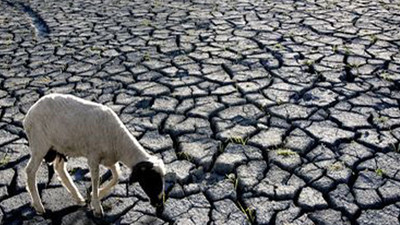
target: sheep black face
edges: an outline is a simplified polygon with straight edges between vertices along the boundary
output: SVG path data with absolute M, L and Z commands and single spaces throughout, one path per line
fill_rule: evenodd
M 130 178 L 130 184 L 138 181 L 140 185 L 144 191 L 150 199 L 150 204 L 158 209 L 156 210 L 163 210 L 164 190 L 164 173 L 162 168 L 158 168 L 151 162 L 144 161 L 146 162 L 141 162 L 134 166 Z

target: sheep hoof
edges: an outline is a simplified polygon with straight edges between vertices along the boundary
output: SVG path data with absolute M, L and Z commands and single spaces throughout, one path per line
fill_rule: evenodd
M 42 215 L 46 213 L 46 210 L 42 207 L 35 207 L 34 205 L 35 210 L 38 215 Z
M 86 201 L 84 200 L 77 200 L 77 205 L 81 206 L 85 206 L 86 205 Z
M 103 212 L 102 211 L 98 212 L 93 211 L 93 215 L 97 218 L 99 218 L 103 217 Z

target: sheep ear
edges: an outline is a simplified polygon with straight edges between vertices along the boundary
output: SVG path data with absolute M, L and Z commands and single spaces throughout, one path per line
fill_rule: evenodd
M 145 161 L 146 162 L 141 162 L 134 166 L 132 169 L 129 181 L 130 185 L 131 184 L 135 182 L 138 182 L 141 175 L 143 175 L 143 172 L 152 168 L 153 168 L 153 164 L 154 163 Z

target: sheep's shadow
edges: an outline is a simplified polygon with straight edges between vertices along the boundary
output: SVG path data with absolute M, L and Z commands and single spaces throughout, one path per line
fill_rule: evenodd
M 42 216 L 46 219 L 51 219 L 53 224 L 74 225 L 107 225 L 111 224 L 115 221 L 116 217 L 114 216 L 107 216 L 106 214 L 102 217 L 95 217 L 92 211 L 86 206 L 71 206 L 62 210 L 54 211 L 49 210 Z

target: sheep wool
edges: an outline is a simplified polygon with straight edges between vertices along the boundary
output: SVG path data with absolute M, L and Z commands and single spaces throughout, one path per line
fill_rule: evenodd
M 91 203 L 96 215 L 102 216 L 103 212 L 98 200 L 106 195 L 109 191 L 118 181 L 119 171 L 118 162 L 121 162 L 133 170 L 141 162 L 149 162 L 145 169 L 147 174 L 154 173 L 153 179 L 162 179 L 162 184 L 158 181 L 157 186 L 163 185 L 161 191 L 159 186 L 156 191 L 163 192 L 165 169 L 163 162 L 145 151 L 118 117 L 116 113 L 106 106 L 79 98 L 72 95 L 62 94 L 49 94 L 38 100 L 29 110 L 23 122 L 24 129 L 27 135 L 31 152 L 31 158 L 26 168 L 28 188 L 32 198 L 33 205 L 38 213 L 44 213 L 44 209 L 37 191 L 36 178 L 36 172 L 43 158 L 49 158 L 48 154 L 56 155 L 54 162 L 55 169 L 63 184 L 79 204 L 83 204 L 84 200 L 73 183 L 65 168 L 65 157 L 86 157 L 91 171 L 93 191 Z M 111 169 L 113 177 L 109 184 L 98 191 L 99 163 Z M 144 186 L 139 182 L 147 194 L 155 192 L 146 190 L 154 187 Z M 153 196 L 149 196 L 152 201 L 159 201 Z

